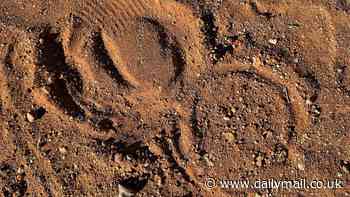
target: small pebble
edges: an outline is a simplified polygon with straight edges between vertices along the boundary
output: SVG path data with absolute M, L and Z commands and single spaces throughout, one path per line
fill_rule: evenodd
M 59 151 L 61 154 L 66 154 L 67 153 L 67 149 L 63 147 L 61 147 L 60 146 Z
M 122 155 L 120 154 L 115 154 L 114 157 L 114 162 L 121 162 L 123 159 Z
M 209 154 L 208 156 L 207 154 L 203 156 L 203 160 L 204 160 L 207 166 L 212 167 L 214 166 L 213 162 L 209 159 Z
M 53 82 L 53 80 L 51 76 L 49 78 L 48 76 L 47 83 L 48 84 L 52 84 Z
M 344 175 L 342 173 L 338 172 L 336 174 L 337 177 L 342 177 Z
M 230 118 L 225 116 L 223 119 L 226 121 L 230 120 Z
M 259 167 L 263 166 L 262 165 L 263 157 L 259 155 L 258 157 L 257 155 L 256 161 L 256 165 Z
M 294 64 L 299 63 L 299 59 L 298 58 L 294 58 L 293 61 L 293 63 L 296 63 Z
M 162 178 L 160 176 L 156 175 L 155 174 L 154 179 L 155 183 L 159 186 L 163 185 L 162 184 Z
M 339 68 L 337 69 L 337 73 L 342 73 L 343 71 L 343 69 Z
M 132 197 L 136 194 L 134 192 L 128 189 L 120 184 L 118 186 L 118 197 Z
M 35 121 L 35 117 L 30 113 L 27 113 L 26 116 L 27 120 L 32 123 L 33 122 Z
M 237 110 L 235 109 L 237 108 L 231 107 L 231 109 L 230 109 L 232 114 L 235 114 Z
M 268 43 L 269 42 L 271 44 L 276 45 L 277 43 L 277 39 L 269 39 Z
M 305 167 L 304 163 L 301 162 L 297 164 L 297 168 L 302 171 L 306 170 L 305 169 Z
M 235 137 L 232 133 L 228 132 L 229 133 L 223 133 L 223 135 L 226 141 L 230 143 L 234 142 L 235 138 Z
M 41 89 L 45 94 L 49 95 L 50 92 L 49 91 L 46 87 L 42 87 Z
M 306 101 L 306 105 L 311 105 L 312 103 L 310 99 L 307 99 Z
M 132 161 L 133 160 L 131 156 L 130 155 L 126 155 L 126 157 L 125 157 L 127 161 Z

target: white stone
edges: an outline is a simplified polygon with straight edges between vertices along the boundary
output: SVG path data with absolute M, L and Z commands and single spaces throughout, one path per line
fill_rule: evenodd
M 26 116 L 27 120 L 30 122 L 34 122 L 35 118 L 31 113 L 27 113 Z
M 277 39 L 270 39 L 267 41 L 271 44 L 276 45 L 277 43 Z

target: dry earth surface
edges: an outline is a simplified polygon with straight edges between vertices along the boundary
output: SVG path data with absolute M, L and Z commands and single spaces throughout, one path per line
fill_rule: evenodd
M 51 0 L 0 0 L 0 196 L 153 196 L 299 196 L 350 196 L 350 0 Z M 207 188 L 205 182 L 209 177 L 218 179 L 249 180 L 267 179 L 284 180 L 304 178 L 308 180 L 341 180 L 344 187 L 337 189 L 243 189 Z

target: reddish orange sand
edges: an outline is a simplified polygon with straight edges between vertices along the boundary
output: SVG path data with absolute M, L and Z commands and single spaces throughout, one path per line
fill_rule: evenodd
M 311 196 L 350 196 L 350 0 L 154 0 L 2 0 L 0 6 L 0 196 L 157 196 Z M 313 180 L 342 182 L 341 188 L 306 189 L 225 188 L 220 185 L 220 180 L 247 180 L 252 181 L 269 179 L 277 181 L 305 179 L 307 183 Z M 207 181 L 215 179 L 216 187 L 210 189 Z

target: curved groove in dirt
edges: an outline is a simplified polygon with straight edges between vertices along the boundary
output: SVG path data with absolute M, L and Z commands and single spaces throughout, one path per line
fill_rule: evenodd
M 299 94 L 299 91 L 296 86 L 297 82 L 301 81 L 295 73 L 291 79 L 287 80 L 281 79 L 279 75 L 275 73 L 269 68 L 261 64 L 258 58 L 252 65 L 244 64 L 238 62 L 235 64 L 220 64 L 216 67 L 215 72 L 224 75 L 230 73 L 234 73 L 246 75 L 254 78 L 257 77 L 261 79 L 264 84 L 277 88 L 278 94 L 282 99 L 286 108 L 286 113 L 288 113 L 288 117 L 286 123 L 284 139 L 283 143 L 294 143 L 298 132 L 303 132 L 310 124 L 310 116 L 304 104 L 304 101 Z M 196 161 L 196 154 L 204 156 L 207 152 L 201 148 L 204 144 L 204 139 L 206 138 L 206 134 L 202 132 L 203 121 L 198 119 L 198 107 L 203 110 L 203 106 L 198 106 L 202 101 L 203 97 L 195 99 L 195 101 L 191 120 L 192 124 L 192 128 L 186 128 L 186 126 L 181 126 L 181 132 L 180 141 L 176 146 L 180 147 L 180 153 L 184 154 L 186 158 L 190 158 L 190 160 Z M 198 177 L 198 173 L 203 173 L 200 166 L 192 164 L 190 161 L 185 169 L 188 172 L 192 172 L 190 176 L 197 184 L 201 182 L 194 177 Z M 193 153 L 189 144 L 194 144 L 198 143 L 198 146 L 193 146 L 198 148 L 196 153 Z M 181 110 L 178 112 L 183 116 L 190 116 Z M 226 195 L 223 192 L 222 195 Z M 216 94 L 218 95 L 223 96 L 220 94 Z
M 62 43 L 59 42 L 59 36 L 60 35 L 48 32 L 51 30 L 47 30 L 41 34 L 40 38 L 42 42 L 39 47 L 40 53 L 38 60 L 38 69 L 41 71 L 39 72 L 46 71 L 49 75 L 47 79 L 41 79 L 44 80 L 49 80 L 45 83 L 44 81 L 44 87 L 48 88 L 50 98 L 61 110 L 70 115 L 81 120 L 85 120 L 85 114 L 84 110 L 80 107 L 75 98 L 78 94 L 82 94 L 82 89 L 83 83 L 81 79 L 80 74 L 67 64 L 65 55 Z M 40 73 L 38 73 L 37 78 L 41 78 Z
M 125 81 L 120 73 L 117 68 L 118 68 L 110 57 L 110 54 L 109 56 L 105 43 L 107 42 L 104 42 L 102 37 L 101 34 L 97 34 L 93 41 L 94 42 L 93 51 L 96 56 L 98 62 L 100 62 L 100 64 L 105 71 L 106 69 L 106 73 L 110 74 L 113 79 L 118 83 L 124 86 L 126 86 L 128 85 L 128 81 Z
M 137 79 L 128 72 L 128 70 L 124 64 L 125 64 L 121 59 L 119 55 L 118 49 L 112 44 L 110 43 L 113 43 L 111 38 L 107 35 L 103 33 L 102 32 L 101 38 L 104 44 L 106 52 L 106 55 L 108 52 L 110 59 L 111 57 L 110 61 L 118 65 L 113 67 L 109 66 L 108 66 L 111 73 L 112 74 L 114 73 L 115 78 L 119 78 L 118 81 L 123 85 L 134 87 L 140 87 L 140 85 Z
M 290 65 L 291 55 L 281 57 L 282 48 L 261 45 L 249 31 L 242 33 L 243 41 L 232 35 L 234 42 L 227 44 L 221 41 L 221 21 L 216 21 L 216 13 L 208 8 L 196 15 L 192 9 L 177 1 L 145 0 L 87 0 L 72 3 L 73 10 L 68 11 L 69 19 L 65 18 L 55 24 L 27 28 L 11 34 L 10 42 L 0 48 L 0 114 L 1 128 L 0 142 L 6 134 L 6 147 L 19 157 L 17 162 L 26 166 L 26 179 L 19 175 L 16 184 L 7 180 L 14 180 L 15 168 L 0 161 L 0 185 L 3 179 L 13 190 L 6 188 L 2 191 L 6 196 L 17 191 L 22 196 L 31 186 L 27 182 L 38 185 L 35 189 L 48 196 L 80 195 L 89 195 L 84 191 L 116 195 L 119 186 L 141 193 L 156 184 L 156 175 L 162 184 L 173 178 L 176 185 L 187 184 L 189 188 L 204 195 L 230 196 L 225 190 L 217 189 L 208 191 L 201 179 L 210 176 L 233 175 L 230 167 L 240 175 L 242 166 L 255 164 L 259 157 L 272 152 L 272 162 L 267 170 L 278 171 L 283 164 L 289 169 L 296 166 L 289 165 L 289 150 L 298 143 L 297 138 L 311 130 L 313 114 L 309 110 L 311 103 L 319 102 L 324 86 L 320 73 L 324 70 L 317 64 L 308 66 L 313 58 Z M 330 13 L 322 6 L 314 6 L 311 13 L 318 13 L 317 17 L 325 20 L 325 26 L 330 28 L 322 35 L 329 38 L 326 45 L 330 48 L 324 59 L 316 57 L 316 63 L 335 61 L 335 45 Z M 349 68 L 345 66 L 337 66 L 335 75 L 338 87 L 344 95 L 350 96 L 347 76 Z M 250 2 L 246 11 L 269 22 L 281 17 Z M 233 52 L 238 44 L 246 45 L 249 63 L 237 62 Z M 322 105 L 323 112 L 349 112 L 349 106 L 334 106 Z M 264 55 L 269 56 L 269 60 L 282 63 L 281 73 L 263 60 Z M 243 170 L 264 171 L 267 163 L 264 159 L 257 165 Z M 340 9 L 347 11 L 343 1 L 338 1 Z M 205 54 L 212 54 L 211 61 L 204 58 Z M 308 53 L 306 46 L 301 54 L 306 57 Z M 2 178 L 3 171 L 9 175 L 10 179 Z M 212 163 L 218 161 L 223 162 L 223 167 Z M 259 153 L 250 158 L 256 149 Z M 319 48 L 309 49 L 316 53 Z M 40 115 L 35 114 L 38 108 Z

